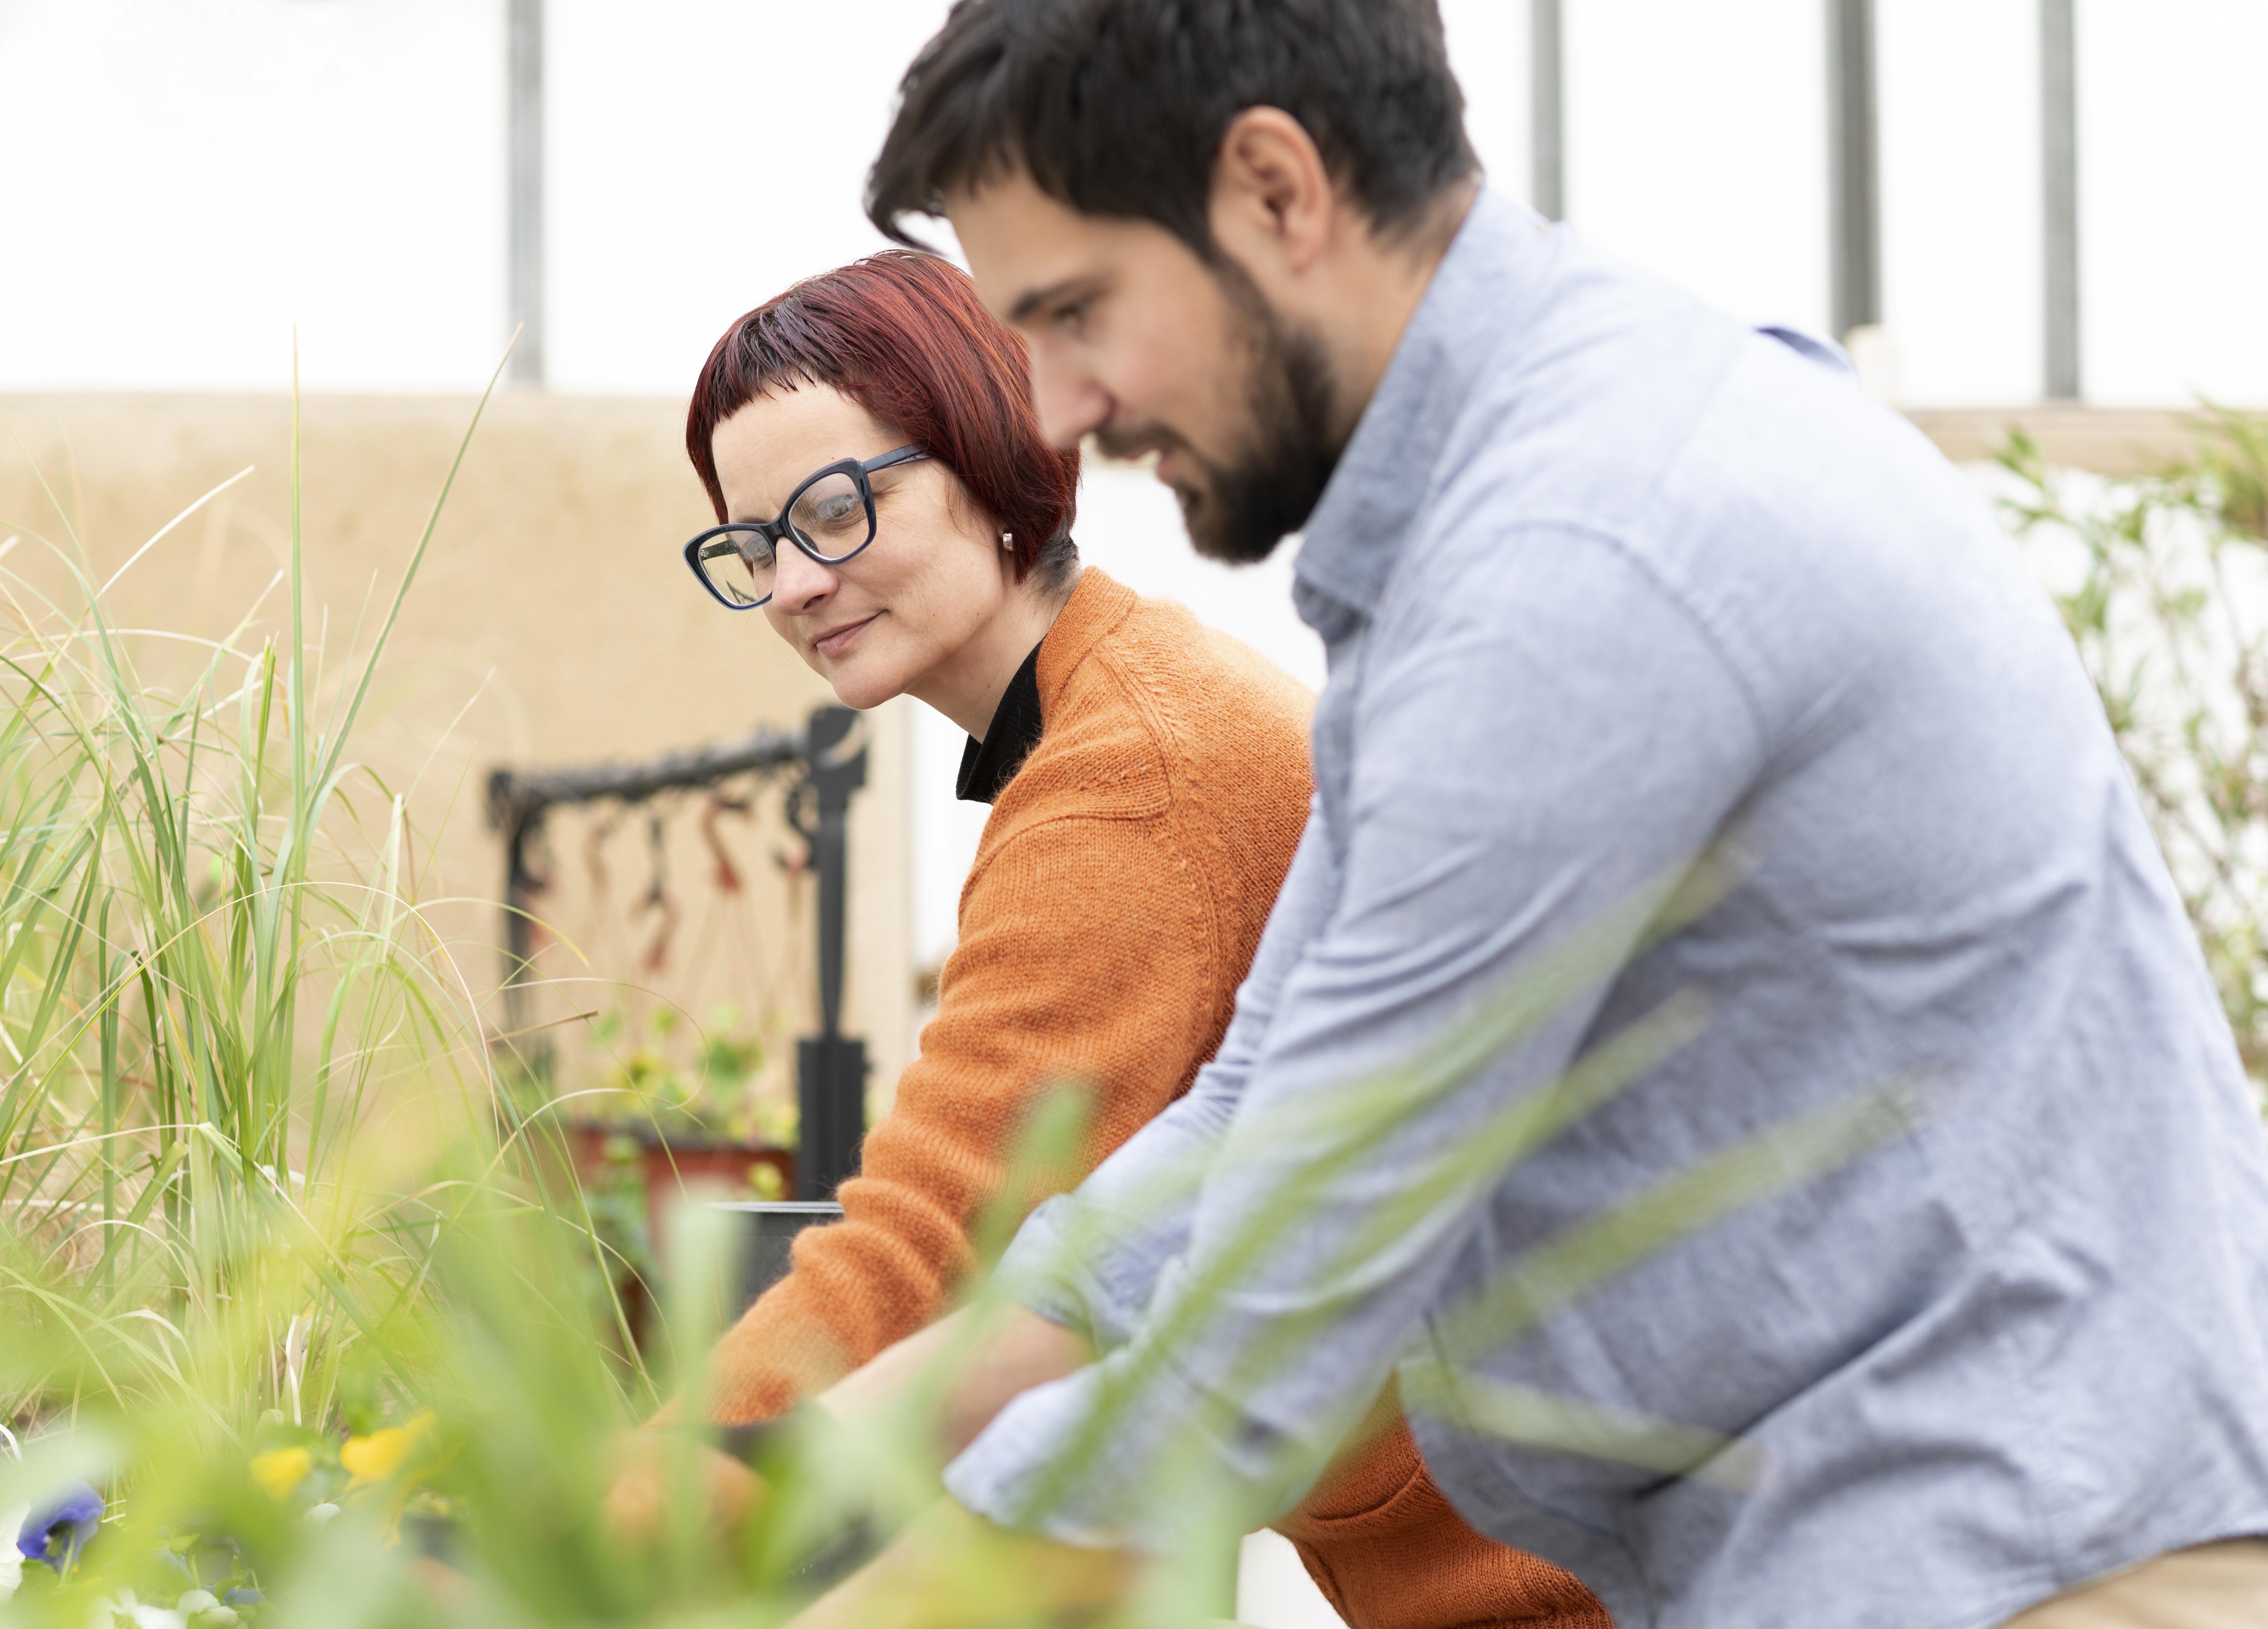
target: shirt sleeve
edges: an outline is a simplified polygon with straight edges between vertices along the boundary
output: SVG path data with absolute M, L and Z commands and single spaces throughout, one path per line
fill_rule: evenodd
M 1311 816 L 1264 931 L 1220 1049 L 1183 1096 L 1107 1159 L 1076 1192 L 1048 1199 L 1027 1219 L 999 1264 L 999 1282 L 1007 1293 L 1035 1313 L 1084 1333 L 1105 1350 L 1125 1342 L 1149 1301 L 1160 1271 L 1185 1248 L 1201 1183 L 1226 1133 L 1271 1025 L 1283 984 L 1338 893 L 1335 865 Z
M 948 1490 L 981 1515 L 1079 1543 L 1169 1546 L 1196 1509 L 1182 1474 L 1197 1464 L 1250 1521 L 1293 1506 L 1410 1346 L 1501 1170 L 1447 1175 L 1517 1100 L 1564 1071 L 1652 910 L 1725 823 L 1764 761 L 1761 716 L 1705 628 L 1639 564 L 1607 539 L 1557 530 L 1478 540 L 1459 564 L 1435 560 L 1421 594 L 1371 632 L 1356 695 L 1336 898 L 1289 960 L 1195 1201 L 1185 1239 L 1122 1344 L 1091 1367 L 1019 1397 L 947 1471 Z M 1427 1083 L 1413 1069 L 1474 1020 L 1557 981 L 1569 984 L 1507 1045 Z M 1568 980 L 1576 947 L 1594 976 Z

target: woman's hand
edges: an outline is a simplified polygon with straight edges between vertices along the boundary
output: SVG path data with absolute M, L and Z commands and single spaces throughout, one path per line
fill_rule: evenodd
M 954 1362 L 960 1371 L 938 1400 L 932 1442 L 923 1445 L 942 1463 L 962 1450 L 1006 1404 L 1025 1389 L 1071 1373 L 1091 1360 L 1092 1349 L 1083 1338 L 1019 1307 L 988 1308 L 983 1327 L 970 1322 L 977 1308 L 964 1309 L 895 1345 L 811 1402 L 843 1425 L 869 1433 L 914 1417 L 912 1404 L 922 1389 L 938 1384 L 937 1365 Z M 672 1455 L 686 1447 L 669 1441 L 669 1434 L 681 1429 L 673 1407 L 620 1439 L 603 1509 L 608 1526 L 632 1544 L 650 1543 L 664 1529 L 671 1495 Z M 738 1528 L 765 1489 L 762 1479 L 741 1462 L 704 1444 L 688 1448 L 697 1457 L 694 1478 L 708 1525 L 722 1532 Z
M 1138 1579 L 1138 1561 L 1125 1552 L 1083 1549 L 997 1527 L 947 1500 L 907 1530 L 870 1563 L 793 1619 L 786 1629 L 988 1629 L 1003 1621 L 1084 1623 L 1128 1599 Z
M 634 1544 L 650 1544 L 662 1532 L 668 1512 L 673 1473 L 671 1457 L 684 1446 L 668 1441 L 663 1433 L 680 1428 L 666 1419 L 624 1434 L 618 1442 L 615 1463 L 602 1508 L 608 1528 Z M 763 1490 L 762 1481 L 743 1463 L 704 1444 L 690 1448 L 696 1458 L 694 1485 L 698 1490 L 704 1519 L 713 1530 L 728 1533 L 740 1526 Z

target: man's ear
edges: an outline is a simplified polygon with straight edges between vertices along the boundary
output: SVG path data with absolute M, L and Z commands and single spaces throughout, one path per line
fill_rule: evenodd
M 1279 278 L 1296 279 L 1313 268 L 1329 244 L 1341 205 L 1319 149 L 1305 128 L 1289 114 L 1272 107 L 1256 107 L 1239 113 L 1224 133 L 1216 161 L 1209 205 L 1210 223 L 1215 242 L 1264 288 Z

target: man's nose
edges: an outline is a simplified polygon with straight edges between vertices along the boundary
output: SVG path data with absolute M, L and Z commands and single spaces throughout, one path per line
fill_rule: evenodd
M 1033 358 L 1034 405 L 1043 435 L 1051 446 L 1062 450 L 1077 446 L 1086 436 L 1109 422 L 1112 413 L 1112 399 L 1090 372 L 1052 360 L 1037 350 Z
M 792 542 L 782 540 L 776 556 L 773 591 L 774 601 L 784 608 L 799 613 L 817 607 L 831 594 L 838 580 L 833 569 L 811 559 Z

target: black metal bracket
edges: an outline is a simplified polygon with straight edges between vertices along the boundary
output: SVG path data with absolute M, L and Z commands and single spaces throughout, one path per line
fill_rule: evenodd
M 828 705 L 814 711 L 803 733 L 762 730 L 738 743 L 672 754 L 645 763 L 528 772 L 498 769 L 490 774 L 487 788 L 488 822 L 504 837 L 504 996 L 508 1034 L 518 1036 L 526 1029 L 526 982 L 533 954 L 533 907 L 545 883 L 530 861 L 550 808 L 607 801 L 630 807 L 672 791 L 698 790 L 740 775 L 802 771 L 786 797 L 786 822 L 805 844 L 818 885 L 817 960 L 820 1033 L 799 1042 L 799 1141 L 796 1184 L 799 1198 L 824 1200 L 857 1168 L 867 1067 L 864 1041 L 840 1033 L 847 926 L 848 815 L 852 795 L 865 786 L 868 758 L 864 719 L 851 708 Z

